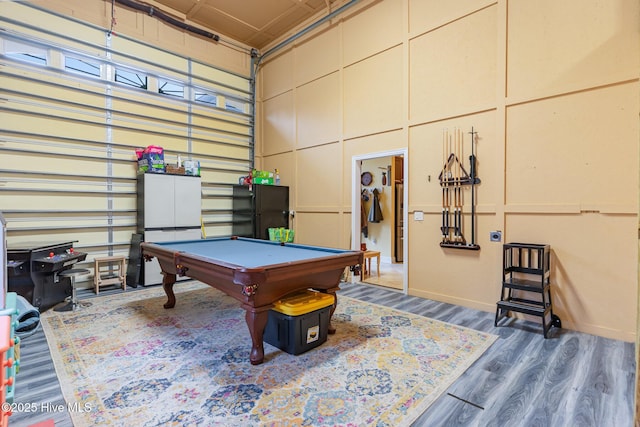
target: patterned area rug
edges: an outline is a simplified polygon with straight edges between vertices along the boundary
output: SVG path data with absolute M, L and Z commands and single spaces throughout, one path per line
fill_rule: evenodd
M 177 300 L 176 308 L 167 310 L 162 307 L 166 299 L 160 287 L 92 299 L 93 305 L 74 312 L 44 312 L 42 322 L 65 398 L 75 426 L 111 425 L 148 426 L 408 426 L 475 361 L 496 340 L 495 336 L 341 296 L 332 322 L 338 329 L 325 343 L 296 357 L 265 343 L 265 363 L 253 367 L 248 361 L 251 341 L 242 310 L 236 300 L 198 282 L 175 285 Z

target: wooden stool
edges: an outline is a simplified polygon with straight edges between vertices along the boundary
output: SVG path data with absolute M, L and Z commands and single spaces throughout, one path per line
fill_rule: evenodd
M 367 275 L 371 276 L 371 258 L 377 258 L 377 276 L 380 277 L 380 256 L 382 254 L 378 251 L 368 250 L 364 252 L 364 259 L 363 263 L 364 263 L 362 270 L 362 278 L 366 277 Z
M 99 290 L 100 286 L 115 284 L 120 285 L 126 292 L 126 261 L 124 256 L 108 256 L 108 257 L 94 258 L 94 277 L 95 293 L 99 295 Z

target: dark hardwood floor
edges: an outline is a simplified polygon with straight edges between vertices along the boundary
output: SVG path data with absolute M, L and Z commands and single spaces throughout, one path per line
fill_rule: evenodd
M 354 283 L 343 283 L 339 294 L 495 334 L 500 337 L 487 352 L 470 368 L 432 405 L 413 423 L 415 427 L 430 426 L 537 426 L 546 427 L 567 426 L 620 427 L 633 426 L 635 378 L 635 348 L 633 344 L 566 330 L 551 329 L 548 340 L 543 338 L 541 324 L 522 320 L 503 320 L 500 327 L 494 327 L 494 314 L 404 295 L 400 292 L 377 286 Z M 65 404 L 42 329 L 23 340 L 21 348 L 21 367 L 16 379 L 15 402 L 45 409 L 44 411 L 14 413 L 10 418 L 10 425 L 17 427 L 27 426 L 52 418 L 57 427 L 73 426 L 68 413 L 48 410 Z M 92 298 L 93 290 L 79 292 L 81 298 Z M 122 291 L 106 289 L 101 295 Z M 137 291 L 128 287 L 127 292 Z

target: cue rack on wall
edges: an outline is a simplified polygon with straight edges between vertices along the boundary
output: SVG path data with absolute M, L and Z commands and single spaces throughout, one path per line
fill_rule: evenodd
M 464 166 L 464 134 L 458 127 L 451 132 L 446 128 L 443 132 L 442 140 L 443 164 L 439 179 L 442 190 L 442 222 L 441 229 L 442 239 L 439 245 L 444 248 L 479 250 L 480 246 L 476 242 L 476 235 L 475 186 L 480 183 L 480 179 L 476 176 L 475 142 L 477 133 L 471 128 L 471 154 L 469 158 L 469 172 Z M 463 190 L 466 186 L 471 188 L 471 242 L 467 241 L 463 233 L 464 229 L 463 212 L 464 203 Z

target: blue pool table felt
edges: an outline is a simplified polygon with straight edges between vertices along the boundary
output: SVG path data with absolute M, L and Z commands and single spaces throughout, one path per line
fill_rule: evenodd
M 181 252 L 200 257 L 248 268 L 257 268 L 271 265 L 303 261 L 341 254 L 349 251 L 330 248 L 318 247 L 287 243 L 283 245 L 277 242 L 236 239 L 223 238 L 221 239 L 207 239 L 177 242 L 155 243 L 172 251 Z

